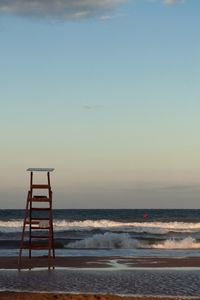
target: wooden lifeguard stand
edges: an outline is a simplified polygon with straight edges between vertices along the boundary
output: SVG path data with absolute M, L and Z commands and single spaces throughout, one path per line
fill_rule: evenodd
M 32 256 L 32 251 L 37 250 L 47 250 L 47 255 L 39 256 L 42 258 L 47 258 L 48 262 L 48 269 L 54 268 L 53 260 L 55 257 L 54 239 L 53 228 L 52 203 L 52 193 L 50 181 L 50 172 L 55 170 L 52 168 L 30 168 L 26 170 L 30 172 L 30 189 L 28 192 L 24 219 L 21 239 L 19 252 L 18 263 L 18 269 L 21 269 L 22 257 L 22 253 L 23 249 L 28 249 L 29 259 L 36 256 Z M 33 182 L 33 176 L 34 172 L 41 172 L 46 173 L 47 177 L 47 184 L 37 184 Z M 28 268 L 31 269 L 31 267 Z

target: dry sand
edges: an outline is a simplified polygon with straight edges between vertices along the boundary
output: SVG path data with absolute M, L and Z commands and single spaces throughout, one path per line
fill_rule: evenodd
M 195 298 L 186 297 L 140 297 L 136 296 L 130 297 L 125 296 L 127 297 L 112 295 L 85 295 L 77 294 L 79 295 L 65 294 L 56 294 L 50 293 L 52 294 L 44 293 L 29 293 L 17 292 L 19 293 L 11 292 L 0 292 L 0 299 L 3 300 L 55 300 L 162 300 L 160 299 L 167 300 L 178 300 L 182 299 L 186 300 L 193 299 Z M 200 300 L 200 298 L 196 298 L 194 299 L 196 300 Z

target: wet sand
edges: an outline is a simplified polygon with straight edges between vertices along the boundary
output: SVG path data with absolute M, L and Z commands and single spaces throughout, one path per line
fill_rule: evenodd
M 73 275 L 72 281 L 79 274 L 70 274 L 76 272 L 92 272 L 97 269 L 105 270 L 110 268 L 111 269 L 117 270 L 121 273 L 124 269 L 131 270 L 126 272 L 133 273 L 134 277 L 130 284 L 133 284 L 137 278 L 135 277 L 136 273 L 133 268 L 148 268 L 152 270 L 155 268 L 171 268 L 200 267 L 200 257 L 171 258 L 145 257 L 56 257 L 53 262 L 55 269 L 60 267 L 69 268 L 68 271 L 62 271 L 71 273 L 65 275 L 68 277 Z M 92 300 L 169 300 L 182 299 L 187 300 L 192 299 L 196 299 L 200 300 L 200 293 L 196 292 L 188 295 L 196 295 L 196 297 L 182 296 L 176 296 L 170 297 L 166 296 L 160 297 L 162 296 L 139 296 L 137 295 L 146 294 L 142 292 L 136 293 L 140 290 L 135 290 L 132 294 L 136 294 L 136 296 L 118 296 L 114 295 L 117 290 L 117 286 L 111 290 L 104 291 L 107 293 L 112 293 L 112 295 L 104 294 L 100 293 L 105 289 L 99 288 L 100 294 L 98 294 L 98 290 L 87 289 L 92 293 L 92 295 L 79 293 L 75 294 L 53 293 L 56 291 L 53 287 L 52 293 L 15 292 L 0 292 L 0 299 L 3 300 L 29 300 Z M 7 273 L 7 280 L 12 275 L 2 270 L 17 269 L 18 267 L 18 257 L 0 257 L 0 266 L 2 278 Z M 27 257 L 23 257 L 22 260 L 21 268 L 24 269 L 43 267 L 47 268 L 47 258 L 32 258 L 30 261 Z M 20 281 L 17 274 L 21 274 L 20 278 L 24 277 L 28 283 L 30 279 L 27 275 L 31 276 L 31 281 L 35 272 L 26 274 L 26 272 L 18 272 L 14 271 L 15 280 Z M 162 277 L 161 282 L 165 282 L 165 290 L 170 291 L 172 286 L 166 284 L 167 282 Z M 69 283 L 64 281 L 65 283 L 64 287 L 69 285 L 69 288 L 65 291 L 65 288 L 60 291 L 70 292 L 72 291 Z M 143 282 L 143 274 L 140 281 L 137 281 L 136 285 L 141 284 L 142 288 L 145 281 L 145 278 Z M 115 283 L 114 273 L 106 272 L 112 279 Z M 56 274 L 57 271 L 50 273 L 46 270 L 44 275 L 47 274 Z M 90 278 L 86 282 L 91 282 L 91 275 L 93 279 L 94 274 L 90 274 Z M 35 275 L 39 279 L 40 270 Z M 148 281 L 153 280 L 148 273 Z M 44 286 L 41 291 L 49 291 Z M 80 270 L 84 270 L 85 268 L 93 271 L 77 271 Z M 167 294 L 176 295 L 173 291 L 167 293 Z M 111 285 L 112 283 L 106 274 L 106 277 L 109 281 Z M 79 288 L 78 292 L 80 291 L 84 293 L 85 291 Z M 21 284 L 20 287 L 16 288 L 15 290 L 21 290 Z M 171 275 L 167 273 L 167 279 Z M 82 275 L 85 280 L 85 273 Z M 122 282 L 118 281 L 121 287 Z M 130 274 L 127 274 L 129 280 Z M 101 281 L 98 275 L 99 283 Z M 159 292 L 158 295 L 164 294 Z M 119 280 L 118 276 L 115 280 Z M 195 276 L 194 280 L 198 280 Z M 102 282 L 106 282 L 106 278 Z M 60 284 L 59 277 L 58 280 Z
M 3 300 L 14 300 L 12 299 L 19 300 L 179 300 L 183 299 L 186 300 L 193 299 L 195 298 L 189 297 L 144 297 L 134 296 L 130 297 L 128 296 L 106 295 L 84 295 L 80 294 L 76 295 L 68 294 L 39 293 L 9 292 L 0 292 L 0 299 Z M 196 297 L 195 300 L 200 300 L 200 298 Z
M 155 268 L 188 267 L 200 267 L 200 257 L 171 258 L 145 257 L 57 257 L 51 262 L 55 267 L 78 268 L 107 268 L 111 267 L 118 268 L 130 268 L 134 267 L 139 268 Z M 26 257 L 22 258 L 21 268 L 24 269 L 39 267 L 46 267 L 48 262 L 47 263 L 47 258 L 43 257 L 39 258 L 33 258 L 30 260 Z M 0 269 L 18 269 L 18 257 L 0 257 Z

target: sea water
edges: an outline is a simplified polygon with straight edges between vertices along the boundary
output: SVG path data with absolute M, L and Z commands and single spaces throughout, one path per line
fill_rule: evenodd
M 110 209 L 100 210 L 53 210 L 56 256 L 133 256 L 181 257 L 200 256 L 200 210 L 142 210 L 128 209 L 114 210 Z M 44 269 L 23 270 L 19 272 L 15 270 L 0 270 L 0 290 L 19 291 L 24 291 L 86 293 L 105 293 L 127 295 L 139 295 L 200 296 L 200 269 L 174 268 L 163 268 L 130 269 L 124 270 L 117 268 L 87 269 L 71 268 L 61 269 L 57 268 L 52 273 Z M 0 255 L 18 255 L 24 214 L 24 210 L 0 210 Z
M 112 255 L 129 256 L 200 256 L 200 210 L 166 209 L 161 210 L 155 209 L 144 210 L 142 209 L 121 209 L 117 210 L 111 209 L 86 209 L 82 210 L 64 209 L 57 209 L 53 211 L 56 253 L 56 255 L 65 256 L 86 256 L 90 255 L 95 256 L 108 256 Z M 0 255 L 16 255 L 18 251 L 22 228 L 24 214 L 24 210 L 0 210 Z

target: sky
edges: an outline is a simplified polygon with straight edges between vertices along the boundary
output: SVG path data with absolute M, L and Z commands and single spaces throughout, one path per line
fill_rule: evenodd
M 28 167 L 55 167 L 52 177 L 54 208 L 200 208 L 200 143 L 199 136 L 200 120 L 199 116 L 200 108 L 200 1 L 194 0 L 57 0 L 42 1 L 35 0 L 0 0 L 0 145 L 1 149 L 0 162 L 0 208 L 24 208 L 29 181 Z

